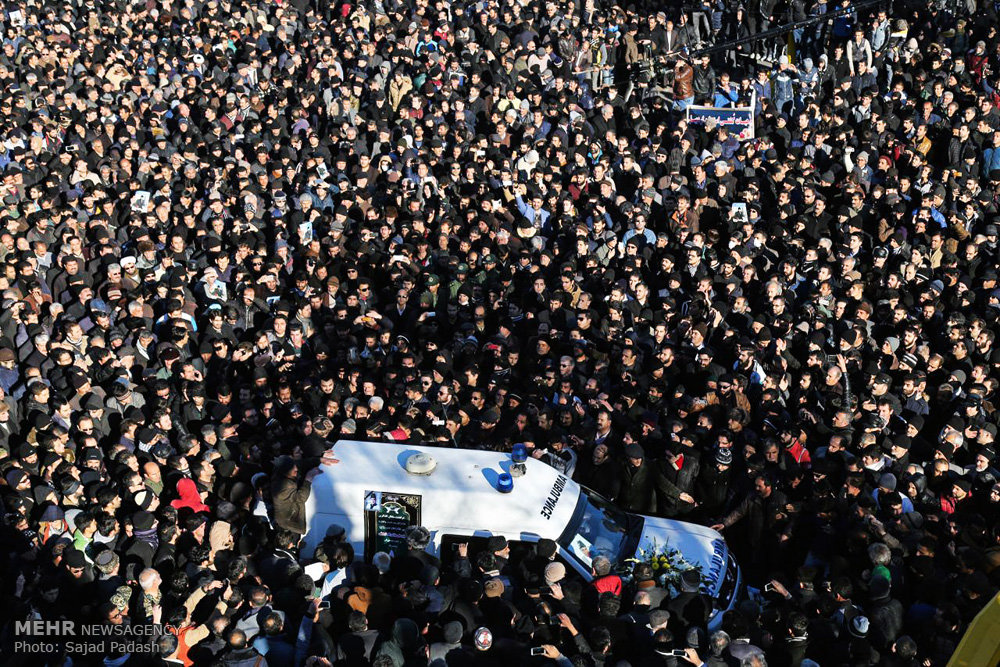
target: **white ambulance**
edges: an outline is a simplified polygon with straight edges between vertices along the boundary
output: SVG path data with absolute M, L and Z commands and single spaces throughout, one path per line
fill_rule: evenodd
M 496 452 L 341 440 L 332 449 L 339 463 L 323 466 L 323 473 L 315 478 L 306 508 L 307 530 L 303 552 L 309 555 L 335 525 L 341 527 L 358 555 L 370 560 L 378 550 L 391 554 L 405 548 L 405 535 L 410 526 L 421 525 L 431 531 L 432 543 L 428 550 L 445 560 L 458 543 L 477 542 L 498 534 L 513 542 L 533 543 L 545 537 L 558 543 L 559 559 L 589 581 L 592 577 L 591 563 L 596 555 L 606 555 L 617 568 L 628 569 L 636 561 L 650 562 L 663 581 L 674 581 L 681 571 L 693 568 L 701 572 L 702 590 L 715 599 L 711 628 L 719 624 L 722 612 L 735 605 L 742 586 L 741 571 L 719 532 L 697 524 L 627 513 L 540 461 Z

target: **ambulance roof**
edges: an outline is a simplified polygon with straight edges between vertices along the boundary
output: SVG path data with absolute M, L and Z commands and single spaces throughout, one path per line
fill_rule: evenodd
M 512 540 L 529 535 L 557 540 L 569 522 L 578 502 L 580 487 L 548 465 L 530 458 L 526 462 L 526 475 L 513 478 L 513 492 L 497 492 L 497 479 L 501 473 L 510 471 L 512 463 L 509 453 L 343 440 L 334 445 L 333 452 L 339 463 L 323 466 L 323 473 L 313 481 L 313 491 L 306 506 L 309 531 L 306 544 L 316 545 L 332 522 L 344 527 L 351 542 L 357 547 L 360 540 L 366 491 L 412 494 L 421 496 L 422 524 L 433 532 L 451 529 L 504 535 Z M 417 475 L 406 472 L 406 461 L 416 453 L 426 453 L 436 461 L 436 468 L 428 475 Z

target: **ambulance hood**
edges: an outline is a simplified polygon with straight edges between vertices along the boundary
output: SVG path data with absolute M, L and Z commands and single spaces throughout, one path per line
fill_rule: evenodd
M 715 597 L 719 593 L 725 574 L 728 555 L 728 548 L 723 538 L 718 532 L 707 527 L 691 523 L 682 523 L 668 519 L 653 517 L 645 517 L 642 534 L 636 553 L 637 560 L 649 560 L 651 556 L 666 556 L 669 567 L 682 571 L 694 567 L 699 567 L 703 578 L 703 591 Z

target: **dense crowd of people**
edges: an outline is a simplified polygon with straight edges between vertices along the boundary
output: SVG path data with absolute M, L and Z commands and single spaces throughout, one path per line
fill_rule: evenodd
M 997 455 L 1000 301 L 1000 36 L 994 3 L 885 3 L 851 11 L 851 0 L 699 0 L 682 6 L 565 0 L 365 2 L 201 0 L 72 3 L 14 0 L 0 14 L 0 483 L 3 664 L 362 665 L 942 665 L 1000 582 L 1000 475 Z M 300 549 L 311 481 L 335 461 L 339 438 L 511 451 L 515 443 L 629 511 L 696 522 L 719 529 L 737 555 L 747 588 L 737 606 L 720 614 L 691 577 L 665 580 L 652 564 L 595 560 L 592 582 L 567 571 L 553 542 L 512 546 L 501 536 L 438 556 L 426 529 L 411 530 L 405 553 L 358 554 L 334 530 L 313 553 Z M 19 621 L 170 628 L 140 648 L 81 655 L 64 646 L 27 653 L 17 648 Z M 690 105 L 753 110 L 753 137 L 728 124 L 687 118 Z M 760 31 L 809 18 L 786 37 L 733 43 Z

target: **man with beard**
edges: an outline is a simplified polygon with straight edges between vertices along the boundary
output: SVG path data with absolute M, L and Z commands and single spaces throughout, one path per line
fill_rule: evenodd
M 581 456 L 578 461 L 574 475 L 574 479 L 582 485 L 593 490 L 611 500 L 615 500 L 621 486 L 620 467 L 611 456 L 609 446 L 603 443 L 595 446 L 589 456 Z

